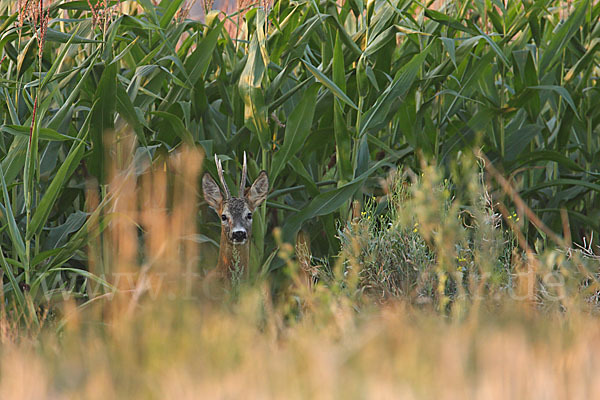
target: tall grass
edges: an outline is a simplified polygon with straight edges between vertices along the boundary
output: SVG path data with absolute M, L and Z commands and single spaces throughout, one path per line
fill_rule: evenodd
M 273 329 L 278 313 L 268 315 L 266 328 L 259 293 L 251 292 L 244 295 L 234 310 L 202 308 L 194 304 L 164 301 L 161 307 L 143 308 L 111 333 L 99 332 L 84 319 L 71 321 L 59 343 L 56 336 L 44 337 L 39 344 L 3 345 L 1 353 L 2 378 L 0 384 L 2 397 L 33 399 L 56 398 L 196 398 L 200 396 L 215 398 L 233 397 L 256 398 L 452 398 L 511 398 L 588 399 L 598 394 L 597 363 L 598 322 L 596 318 L 574 314 L 541 318 L 516 310 L 496 310 L 494 319 L 484 316 L 456 324 L 400 305 L 386 307 L 357 320 L 354 310 L 338 302 L 323 309 L 329 313 L 310 316 L 294 326 L 283 330 Z
M 440 311 L 458 316 L 468 313 L 486 303 L 525 302 L 536 308 L 546 310 L 569 310 L 582 304 L 589 304 L 595 310 L 598 269 L 597 258 L 588 252 L 569 248 L 560 236 L 554 235 L 551 239 L 558 241 L 552 246 L 545 246 L 539 240 L 531 247 L 523 237 L 521 215 L 532 215 L 530 209 L 508 210 L 503 203 L 497 203 L 490 194 L 491 184 L 486 178 L 486 160 L 464 157 L 453 168 L 449 179 L 442 176 L 436 167 L 424 165 L 422 176 L 393 174 L 385 185 L 388 191 L 386 197 L 387 205 L 371 201 L 361 216 L 341 230 L 342 250 L 347 274 L 357 274 L 356 289 L 380 300 L 402 299 L 413 304 L 427 304 Z
M 442 303 L 442 296 L 430 302 L 412 301 L 409 295 L 388 297 L 383 305 L 376 305 L 371 294 L 358 289 L 373 281 L 369 275 L 356 279 L 371 266 L 349 272 L 348 267 L 362 268 L 350 252 L 310 290 L 292 280 L 275 291 L 269 276 L 228 289 L 211 279 L 208 264 L 198 260 L 190 238 L 197 234 L 188 217 L 194 208 L 201 158 L 196 150 L 180 150 L 156 169 L 147 162 L 131 166 L 131 135 L 124 139 L 120 158 L 118 142 L 107 149 L 115 164 L 108 176 L 108 196 L 118 190 L 119 196 L 110 209 L 111 222 L 88 251 L 95 273 L 105 267 L 112 272 L 105 275 L 115 289 L 99 295 L 83 306 L 78 305 L 76 288 L 72 297 L 53 305 L 53 314 L 42 321 L 49 328 L 29 336 L 4 316 L 2 323 L 0 355 L 0 397 L 5 398 L 40 399 L 51 398 L 235 398 L 460 398 L 590 398 L 598 395 L 597 362 L 598 321 L 577 298 L 577 291 L 565 291 L 560 300 L 570 308 L 549 307 L 541 313 L 531 303 L 506 294 L 498 298 L 485 292 L 477 301 L 479 307 L 469 307 L 470 300 L 448 292 L 452 308 L 469 309 L 450 317 L 433 306 Z M 455 243 L 468 243 L 467 227 L 457 221 L 452 197 L 443 195 L 452 185 L 443 182 L 434 167 L 427 167 L 411 186 L 390 185 L 390 195 L 399 207 L 417 201 L 424 190 L 436 190 L 436 201 L 424 203 L 416 214 L 403 215 L 401 207 L 388 218 L 392 225 L 370 226 L 366 234 L 389 240 L 396 237 L 388 231 L 408 227 L 406 242 L 414 241 L 420 251 L 434 256 L 420 266 L 436 265 L 435 273 L 456 279 L 464 262 L 438 252 L 454 248 Z M 474 186 L 472 197 L 480 209 L 470 208 L 473 229 L 478 231 L 470 242 L 474 258 L 488 254 L 482 246 L 504 244 L 500 242 L 483 243 L 483 235 L 499 229 L 497 225 L 475 227 L 479 216 L 491 216 L 485 202 L 480 204 L 481 186 L 477 169 L 463 178 Z M 287 262 L 285 270 L 292 278 L 299 275 L 300 264 L 282 254 Z M 369 208 L 354 224 L 374 224 L 373 209 Z M 446 243 L 428 239 L 428 229 L 441 233 L 444 226 Z M 413 249 L 408 245 L 385 254 L 408 254 Z M 456 282 L 455 289 L 463 283 L 471 291 L 474 277 Z M 490 291 L 507 283 L 489 279 Z M 282 244 L 283 253 L 293 254 L 294 249 Z M 460 271 L 477 273 L 470 265 Z M 565 261 L 558 270 L 570 271 Z M 426 240 L 432 248 L 425 250 L 421 244 Z M 401 183 L 399 175 L 389 182 Z M 352 234 L 360 243 L 364 237 Z
M 323 368 L 348 372 L 327 377 L 325 394 L 362 393 L 335 383 L 359 373 L 390 346 L 354 353 L 347 350 L 378 334 L 352 311 L 381 322 L 384 342 L 414 317 L 418 322 L 404 345 L 428 346 L 417 337 L 421 328 L 432 334 L 441 355 L 453 347 L 439 332 L 445 325 L 434 316 L 412 317 L 414 304 L 431 304 L 440 314 L 468 319 L 465 325 L 449 326 L 450 338 L 470 334 L 473 342 L 483 340 L 473 327 L 495 327 L 495 322 L 478 324 L 479 308 L 491 298 L 510 309 L 514 296 L 552 311 L 567 333 L 540 345 L 551 370 L 536 362 L 535 350 L 524 350 L 523 369 L 540 371 L 542 383 L 550 381 L 570 351 L 555 353 L 556 339 L 561 347 L 572 333 L 583 347 L 594 340 L 594 322 L 578 312 L 597 292 L 598 180 L 600 3 L 593 1 L 447 2 L 435 10 L 415 1 L 277 2 L 271 7 L 251 7 L 229 17 L 212 12 L 203 23 L 176 16 L 184 1 L 138 2 L 0 0 L 0 130 L 0 262 L 6 338 L 23 329 L 34 338 L 44 325 L 61 331 L 63 322 L 104 350 L 72 358 L 99 365 L 97 375 L 82 373 L 80 382 L 64 382 L 71 368 L 54 354 L 16 355 L 14 363 L 51 363 L 63 380 L 39 372 L 39 379 L 60 394 L 93 392 L 86 385 L 133 395 L 145 382 L 123 380 L 102 353 L 113 354 L 124 367 L 142 358 L 151 382 L 164 359 L 174 377 L 187 361 L 187 354 L 143 359 L 161 335 L 150 321 L 165 319 L 182 350 L 195 338 L 188 330 L 202 331 L 205 348 L 236 345 L 206 363 L 225 363 L 210 378 L 223 379 L 229 371 L 240 371 L 249 380 L 257 371 L 233 368 L 251 342 L 259 343 L 255 357 L 282 379 L 298 374 L 296 386 L 260 386 L 271 393 L 289 393 L 302 382 L 318 382 L 317 370 L 305 369 L 304 345 Z M 212 154 L 219 153 L 227 171 L 237 170 L 243 150 L 250 154 L 249 178 L 268 170 L 273 192 L 254 217 L 250 287 L 220 288 L 209 274 L 218 239 L 218 221 L 202 201 L 194 178 L 201 168 L 213 174 Z M 392 352 L 389 382 L 380 366 L 363 380 L 366 395 L 412 378 L 411 371 L 396 370 Z M 591 376 L 578 374 L 587 356 L 577 353 L 572 372 L 558 389 L 569 394 L 581 386 L 595 390 Z M 411 304 L 405 316 L 370 310 L 374 294 L 395 304 L 398 297 Z M 480 379 L 465 359 L 456 382 L 487 382 L 502 371 L 484 369 Z M 526 327 L 502 327 L 511 348 L 522 352 Z M 492 369 L 499 351 L 475 348 L 475 360 Z M 274 348 L 297 369 L 277 371 L 277 361 L 259 352 Z M 433 356 L 422 361 L 416 355 L 405 360 L 426 371 L 438 371 Z M 110 324 L 84 334 L 75 319 Z M 117 349 L 143 335 L 147 330 L 149 339 L 119 356 Z M 313 290 L 303 285 L 301 269 L 320 279 Z M 428 397 L 428 389 L 408 384 L 408 394 Z M 338 356 L 321 360 L 318 349 L 336 349 Z M 186 294 L 203 298 L 198 304 L 181 304 Z M 523 312 L 545 333 L 546 322 Z M 239 25 L 232 38 L 224 24 Z M 473 152 L 485 170 L 473 168 Z M 532 388 L 525 383 L 518 395 L 526 396 Z M 574 250 L 578 244 L 590 249 L 584 255 Z M 382 183 L 399 167 L 395 180 Z M 180 308 L 169 307 L 169 293 Z M 169 348 L 157 344 L 156 351 L 168 353 Z M 308 396 L 320 394 L 310 385 Z M 317 341 L 323 330 L 325 345 Z

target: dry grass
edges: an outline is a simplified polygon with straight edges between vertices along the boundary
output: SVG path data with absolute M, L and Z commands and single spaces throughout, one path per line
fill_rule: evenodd
M 238 304 L 230 308 L 187 302 L 162 300 L 139 309 L 132 318 L 110 326 L 96 327 L 84 318 L 68 325 L 59 343 L 55 334 L 45 335 L 32 342 L 4 346 L 1 354 L 2 374 L 0 389 L 3 398 L 199 398 L 357 398 L 590 399 L 600 395 L 598 379 L 600 326 L 597 319 L 580 314 L 540 316 L 515 307 L 487 312 L 461 322 L 452 322 L 435 315 L 394 304 L 359 315 L 347 304 L 336 302 L 320 305 L 321 310 L 286 328 L 277 328 L 278 311 L 266 314 L 260 290 L 250 290 L 242 295 Z
M 117 199 L 108 213 L 111 223 L 90 249 L 91 269 L 107 278 L 120 291 L 100 293 L 83 307 L 74 298 L 51 305 L 56 319 L 49 318 L 41 335 L 23 335 L 3 317 L 3 345 L 0 351 L 0 397 L 14 399 L 123 398 L 156 399 L 233 398 L 301 398 L 516 399 L 588 399 L 600 396 L 600 349 L 600 322 L 591 314 L 575 307 L 565 312 L 536 310 L 530 303 L 506 299 L 500 302 L 483 301 L 459 317 L 449 318 L 428 305 L 412 306 L 394 299 L 376 307 L 368 298 L 356 298 L 323 282 L 310 289 L 292 287 L 274 297 L 266 280 L 245 283 L 231 291 L 205 275 L 214 261 L 199 257 L 196 244 L 187 240 L 195 233 L 194 218 L 198 196 L 197 179 L 202 158 L 197 152 L 178 152 L 151 170 L 138 160 L 138 171 L 130 168 L 133 153 L 129 136 L 117 137 L 110 153 L 115 161 L 110 189 Z M 291 261 L 289 273 L 294 275 L 297 269 Z

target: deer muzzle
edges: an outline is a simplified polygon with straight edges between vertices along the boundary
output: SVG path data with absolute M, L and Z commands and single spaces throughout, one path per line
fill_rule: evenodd
M 237 229 L 232 232 L 232 233 L 231 237 L 234 244 L 244 244 L 248 238 L 248 237 L 247 233 L 245 229 Z

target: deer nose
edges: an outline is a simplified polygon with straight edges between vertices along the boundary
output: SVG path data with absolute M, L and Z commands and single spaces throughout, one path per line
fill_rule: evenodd
M 237 230 L 232 232 L 232 240 L 235 242 L 242 242 L 246 240 L 247 238 L 247 234 L 245 230 Z

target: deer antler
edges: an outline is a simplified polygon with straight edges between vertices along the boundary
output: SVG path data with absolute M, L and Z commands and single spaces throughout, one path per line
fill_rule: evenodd
M 247 162 L 246 153 L 244 150 L 243 159 L 243 165 L 241 178 L 239 191 L 238 194 L 239 197 L 243 197 L 245 188 L 247 171 Z
M 225 194 L 225 198 L 226 200 L 230 199 L 231 195 L 228 187 L 226 183 L 224 178 L 222 165 L 216 154 L 215 155 L 215 161 L 219 178 L 223 187 Z

